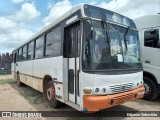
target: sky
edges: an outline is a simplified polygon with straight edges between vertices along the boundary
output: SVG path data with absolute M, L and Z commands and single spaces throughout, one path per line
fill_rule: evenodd
M 100 7 L 111 10 L 126 16 L 132 19 L 142 16 L 151 14 L 155 14 L 160 13 L 160 0 L 0 0 L 0 53 L 9 52 L 11 53 L 14 48 L 21 44 L 29 38 L 34 34 L 43 28 L 50 23 L 55 19 L 60 16 L 68 10 L 72 8 L 72 7 L 81 3 L 86 3 Z

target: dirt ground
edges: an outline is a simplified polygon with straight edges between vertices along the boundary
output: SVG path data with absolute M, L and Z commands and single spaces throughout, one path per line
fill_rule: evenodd
M 18 87 L 15 80 L 13 80 L 11 75 L 0 75 L 0 111 L 60 111 L 75 111 L 74 109 L 66 105 L 59 109 L 54 109 L 50 107 L 47 101 L 47 100 L 44 99 L 42 93 L 39 92 L 27 86 Z M 154 101 L 147 101 L 140 99 L 137 100 L 132 102 L 128 102 L 124 104 L 113 107 L 106 110 L 105 111 L 129 111 L 160 111 L 160 97 L 159 97 Z M 156 120 L 160 120 L 160 118 L 156 117 L 111 117 L 112 118 L 108 117 L 49 117 L 35 118 L 31 117 L 30 120 L 34 119 L 39 120 L 54 120 L 52 119 L 63 120 L 65 119 L 70 120 L 83 120 L 87 119 L 92 120 L 98 120 L 96 119 L 102 120 L 106 120 L 110 119 L 112 120 L 117 119 L 117 120 L 121 119 L 126 120 L 151 120 L 149 119 Z M 13 119 L 15 120 L 28 119 L 26 118 L 15 117 L 17 118 L 0 118 L 0 120 L 9 120 Z M 101 113 L 97 113 L 97 115 L 99 114 Z M 115 113 L 116 116 L 116 112 Z

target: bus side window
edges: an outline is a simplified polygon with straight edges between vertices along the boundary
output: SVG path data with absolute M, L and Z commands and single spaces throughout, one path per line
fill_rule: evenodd
M 45 56 L 52 56 L 53 52 L 52 45 L 53 47 L 52 43 L 53 45 L 53 38 L 52 40 L 53 36 L 52 30 L 50 33 L 49 31 L 46 35 L 45 44 L 45 54 L 44 52 Z
M 154 29 L 150 30 L 146 30 L 144 33 L 144 46 L 156 48 L 158 48 L 160 43 L 159 36 L 159 30 L 157 29 Z
M 33 59 L 33 54 L 34 56 L 33 52 L 34 48 L 34 41 L 33 41 L 29 43 L 28 47 L 28 51 L 27 58 L 28 60 Z
M 28 48 L 27 43 L 24 47 L 23 45 L 23 49 L 22 60 L 26 60 L 27 58 L 27 46 Z
M 35 59 L 42 58 L 43 58 L 44 52 L 43 54 L 44 50 L 44 35 L 40 36 L 37 40 L 36 38 L 35 47 Z
M 45 56 L 54 56 L 52 57 L 59 56 L 60 55 L 61 43 L 61 26 L 59 26 L 57 27 L 52 29 L 52 31 L 48 32 L 46 36 L 45 49 L 44 47 L 45 51 Z
M 53 49 L 53 56 L 59 56 L 60 55 L 61 43 L 61 26 L 59 26 L 54 29 L 53 30 L 54 35 L 53 38 L 53 45 L 52 43 Z

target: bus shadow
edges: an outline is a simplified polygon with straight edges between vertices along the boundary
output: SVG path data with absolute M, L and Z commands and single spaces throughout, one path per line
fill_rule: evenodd
M 160 93 L 159 96 L 152 102 L 155 102 L 160 103 Z

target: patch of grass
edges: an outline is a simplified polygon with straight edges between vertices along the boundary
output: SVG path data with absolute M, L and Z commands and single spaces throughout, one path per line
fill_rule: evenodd
M 38 104 L 43 102 L 43 98 L 37 96 L 33 101 L 34 104 Z
M 41 93 L 37 91 L 30 87 L 23 85 L 25 86 L 19 87 L 18 86 L 18 90 L 22 96 L 26 98 L 28 100 L 29 100 L 30 103 L 37 104 L 42 103 L 44 101 Z
M 16 80 L 10 79 L 1 79 L 0 82 L 0 84 L 3 84 L 1 85 L 6 84 L 11 84 L 16 83 Z
M 27 97 L 35 97 L 36 95 L 36 93 L 34 92 L 27 91 L 22 93 Z
M 11 72 L 0 72 L 0 75 L 7 75 L 11 74 Z

